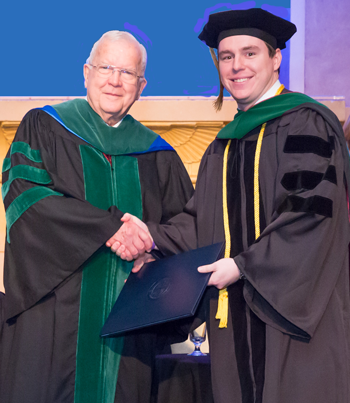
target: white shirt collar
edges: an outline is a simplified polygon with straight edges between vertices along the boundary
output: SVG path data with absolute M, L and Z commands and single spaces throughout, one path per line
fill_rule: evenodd
M 116 128 L 117 127 L 120 125 L 124 118 L 122 119 L 114 125 L 112 127 Z M 87 97 L 85 97 L 85 99 L 88 103 Z M 109 125 L 106 123 L 105 121 L 106 125 Z
M 279 78 L 270 89 L 265 93 L 264 93 L 262 97 L 258 99 L 258 100 L 255 104 L 255 105 L 270 98 L 274 97 L 276 93 L 281 85 L 280 80 L 279 82 Z
M 114 125 L 112 126 L 115 128 L 119 126 L 123 120 L 125 118 L 122 119 Z

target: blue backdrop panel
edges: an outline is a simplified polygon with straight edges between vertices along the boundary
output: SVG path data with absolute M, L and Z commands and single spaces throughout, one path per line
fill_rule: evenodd
M 130 32 L 146 47 L 148 54 L 148 64 L 146 72 L 147 84 L 143 96 L 209 96 L 218 94 L 218 77 L 207 47 L 197 38 L 210 13 L 234 9 L 244 9 L 252 7 L 261 7 L 286 19 L 290 20 L 290 0 L 260 1 L 236 1 L 232 0 L 228 3 L 218 3 L 214 0 L 178 0 L 174 3 L 161 0 L 140 1 L 127 1 L 114 0 L 105 3 L 77 0 L 61 0 L 57 3 L 44 0 L 20 1 L 14 2 L 3 2 L 0 6 L 2 21 L 0 28 L 0 43 L 2 56 L 0 66 L 0 96 L 81 96 L 86 94 L 83 79 L 83 66 L 94 42 L 105 32 L 111 30 L 125 30 Z M 281 72 L 281 81 L 288 87 L 289 67 L 289 47 L 283 51 L 283 66 Z

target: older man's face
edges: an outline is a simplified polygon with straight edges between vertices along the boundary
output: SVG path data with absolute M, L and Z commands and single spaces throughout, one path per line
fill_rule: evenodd
M 127 113 L 131 106 L 140 96 L 147 82 L 144 78 L 138 78 L 136 83 L 128 83 L 124 81 L 118 71 L 114 71 L 114 73 L 108 77 L 99 74 L 96 68 L 91 68 L 87 65 L 84 65 L 84 69 L 85 85 L 87 89 L 87 100 L 94 111 L 99 114 L 104 121 L 109 125 L 113 125 L 120 121 Z M 93 60 L 89 60 L 92 65 L 111 65 L 134 72 L 140 76 L 144 75 L 141 69 L 141 52 L 137 44 L 128 41 L 122 40 L 115 42 L 105 40 L 99 45 Z

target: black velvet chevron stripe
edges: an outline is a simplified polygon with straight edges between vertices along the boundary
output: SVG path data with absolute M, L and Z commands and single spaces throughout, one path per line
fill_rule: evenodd
M 326 158 L 330 158 L 332 153 L 333 146 L 332 142 L 328 142 L 318 137 L 310 135 L 292 135 L 288 136 L 284 147 L 284 153 L 312 153 Z
M 278 213 L 280 214 L 284 212 L 303 212 L 313 214 L 317 214 L 322 215 L 326 217 L 332 217 L 332 213 L 333 201 L 327 198 L 320 196 L 316 195 L 308 198 L 303 198 L 299 196 L 291 195 L 285 199 L 285 200 L 278 209 Z
M 330 165 L 327 170 L 323 179 L 328 181 L 336 185 L 337 185 L 337 179 L 336 170 L 334 165 Z
M 305 170 L 301 171 L 291 172 L 286 173 L 283 177 L 281 183 L 284 188 L 289 191 L 304 190 L 311 190 L 315 188 L 322 180 L 326 180 L 332 183 L 337 184 L 337 180 L 335 167 L 332 165 L 330 165 L 327 170 L 325 174 L 317 172 Z

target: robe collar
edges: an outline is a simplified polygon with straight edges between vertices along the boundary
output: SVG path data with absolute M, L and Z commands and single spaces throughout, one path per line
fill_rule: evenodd
M 144 126 L 130 115 L 126 115 L 117 127 L 108 126 L 98 114 L 92 109 L 87 101 L 83 99 L 76 99 L 52 106 L 46 105 L 42 109 L 56 120 L 71 133 L 80 138 L 107 155 L 122 155 L 141 154 L 155 151 L 168 150 L 174 150 L 171 146 L 156 133 Z
M 270 120 L 274 119 L 281 116 L 285 113 L 301 105 L 314 104 L 323 105 L 311 98 L 301 93 L 288 93 L 275 96 L 257 104 L 244 112 L 239 110 L 237 114 L 235 115 L 234 120 L 221 129 L 217 136 L 218 139 L 241 139 L 248 133 L 255 128 Z

